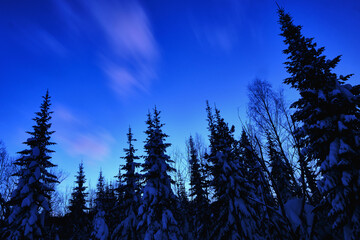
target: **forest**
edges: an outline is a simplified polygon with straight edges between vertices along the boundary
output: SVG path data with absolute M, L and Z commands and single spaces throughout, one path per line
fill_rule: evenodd
M 134 146 L 136 139 L 129 126 L 126 145 L 122 157 L 126 164 L 120 166 L 116 181 L 108 183 L 100 170 L 94 196 L 89 194 L 86 183 L 86 175 L 82 162 L 79 167 L 65 214 L 55 214 L 57 205 L 55 187 L 62 179 L 53 170 L 52 156 L 56 153 L 50 148 L 55 144 L 53 140 L 51 98 L 48 90 L 43 97 L 39 112 L 35 113 L 33 129 L 27 133 L 31 136 L 23 142 L 27 147 L 19 153 L 19 158 L 10 158 L 3 144 L 0 145 L 0 239 L 143 239 L 147 240 L 190 239 L 360 239 L 360 85 L 353 86 L 346 82 L 353 74 L 343 76 L 333 72 L 340 60 L 340 56 L 328 60 L 324 54 L 325 47 L 318 47 L 312 38 L 303 36 L 301 26 L 294 24 L 291 16 L 279 7 L 278 13 L 280 29 L 286 49 L 282 52 L 288 57 L 285 66 L 289 76 L 283 82 L 298 92 L 300 98 L 288 105 L 282 91 L 274 91 L 269 81 L 257 79 L 248 85 L 248 120 L 240 125 L 241 138 L 235 139 L 235 127 L 228 124 L 216 106 L 206 102 L 207 124 L 209 145 L 205 146 L 196 136 L 189 136 L 187 143 L 187 154 L 189 181 L 184 180 L 167 151 L 171 144 L 166 141 L 168 136 L 163 130 L 160 110 L 155 107 L 147 115 L 145 133 L 147 137 L 143 145 L 145 156 L 140 156 Z

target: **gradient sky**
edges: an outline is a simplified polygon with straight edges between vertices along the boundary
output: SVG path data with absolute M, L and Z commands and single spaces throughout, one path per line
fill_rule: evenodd
M 127 130 L 130 124 L 138 141 L 135 146 L 142 151 L 143 147 L 146 113 L 156 105 L 162 112 L 162 119 L 165 124 L 164 131 L 169 135 L 168 142 L 173 144 L 170 154 L 175 149 L 185 150 L 185 140 L 191 134 L 199 133 L 207 137 L 205 102 L 216 103 L 226 121 L 237 126 L 236 136 L 240 134 L 239 113 L 244 119 L 247 105 L 247 85 L 255 78 L 267 79 L 276 89 L 283 86 L 289 99 L 293 93 L 281 83 L 287 75 L 283 63 L 287 57 L 281 53 L 285 47 L 280 36 L 276 5 L 274 0 L 243 0 L 171 1 L 59 0 L 25 1 L 3 0 L 0 4 L 0 104 L 0 137 L 6 145 L 10 156 L 25 148 L 22 144 L 29 136 L 24 132 L 32 129 L 34 114 L 39 108 L 43 96 L 48 88 L 52 99 L 54 140 L 57 144 L 53 158 L 60 168 L 69 173 L 69 178 L 61 185 L 72 184 L 79 164 L 83 160 L 87 178 L 95 186 L 99 170 L 103 169 L 105 176 L 109 179 L 117 173 L 126 142 Z M 326 46 L 326 56 L 344 55 L 336 71 L 341 74 L 355 73 L 349 83 L 359 83 L 360 69 L 360 1 L 309 0 L 299 1 L 277 0 L 294 18 L 295 23 L 303 25 L 304 34 L 308 37 L 314 37 L 319 46 Z

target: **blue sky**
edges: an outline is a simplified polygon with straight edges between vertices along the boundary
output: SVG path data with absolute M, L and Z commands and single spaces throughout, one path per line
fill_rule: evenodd
M 57 144 L 53 158 L 55 163 L 70 175 L 64 184 L 72 184 L 79 162 L 83 160 L 87 177 L 95 185 L 100 167 L 109 179 L 117 173 L 126 140 L 126 133 L 130 124 L 138 141 L 136 147 L 142 151 L 143 146 L 146 115 L 155 105 L 162 111 L 162 119 L 165 124 L 164 130 L 169 136 L 168 141 L 174 145 L 169 151 L 185 149 L 185 140 L 191 134 L 199 133 L 207 137 L 205 102 L 216 103 L 226 120 L 237 127 L 237 135 L 241 134 L 238 113 L 244 119 L 247 105 L 247 85 L 255 78 L 267 79 L 276 88 L 285 87 L 287 97 L 292 98 L 293 92 L 281 83 L 287 75 L 283 63 L 287 58 L 281 53 L 284 48 L 279 28 L 275 2 L 271 0 L 164 1 L 64 0 L 32 1 L 15 1 L 5 0 L 0 3 L 0 26 L 1 30 L 0 47 L 1 56 L 0 61 L 0 137 L 5 143 L 11 156 L 25 147 L 21 144 L 28 137 L 25 131 L 31 130 L 34 114 L 38 109 L 47 88 L 52 98 L 54 140 Z M 360 68 L 358 57 L 360 53 L 360 1 L 336 1 L 332 0 L 302 1 L 292 1 L 278 0 L 279 4 L 294 17 L 295 23 L 303 25 L 304 34 L 308 37 L 314 37 L 319 46 L 326 46 L 326 56 L 344 55 L 336 71 L 341 74 L 355 73 L 350 83 L 358 83 Z

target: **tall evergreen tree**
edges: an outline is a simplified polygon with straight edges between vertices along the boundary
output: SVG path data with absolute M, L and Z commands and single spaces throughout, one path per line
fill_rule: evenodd
M 85 177 L 83 164 L 82 161 L 79 165 L 79 170 L 76 176 L 76 182 L 75 180 L 76 185 L 73 189 L 73 191 L 71 194 L 71 198 L 69 202 L 69 207 L 71 220 L 73 224 L 73 228 L 72 233 L 73 237 L 80 239 L 86 239 L 88 221 L 86 213 L 87 208 L 86 205 L 86 197 L 89 193 L 85 192 L 87 187 L 85 185 L 86 179 Z
M 233 135 L 234 131 L 234 127 L 229 128 L 228 125 L 220 115 L 220 111 L 216 108 L 214 116 L 208 104 L 208 116 L 210 135 L 210 153 L 208 157 L 213 165 L 212 173 L 213 177 L 212 184 L 215 190 L 213 207 L 214 221 L 213 231 L 210 238 L 213 239 L 258 239 L 256 213 L 254 209 L 254 199 L 256 199 L 255 188 L 245 177 L 244 168 L 240 167 L 240 159 L 235 153 L 236 142 Z
M 343 229 L 345 238 L 360 239 L 360 166 L 359 162 L 360 150 L 360 116 L 359 112 L 360 86 L 353 86 L 349 84 L 345 84 L 351 75 L 344 76 L 335 74 L 333 70 L 340 61 L 340 56 L 330 59 L 326 59 L 323 46 L 318 49 L 312 38 L 305 38 L 301 32 L 301 26 L 294 25 L 292 18 L 280 8 L 279 12 L 281 31 L 285 43 L 288 47 L 283 53 L 288 54 L 287 69 L 291 76 L 285 79 L 285 83 L 298 90 L 301 98 L 291 105 L 297 109 L 293 116 L 295 120 L 302 123 L 297 133 L 304 146 L 305 157 L 309 160 L 316 160 L 321 176 L 318 184 L 323 196 L 323 203 L 327 203 L 331 206 L 329 214 L 333 219 L 333 229 Z
M 115 191 L 115 195 L 116 199 L 115 208 L 113 212 L 116 217 L 117 221 L 116 219 L 117 226 L 116 224 L 115 229 L 119 226 L 117 225 L 120 224 L 126 217 L 124 209 L 125 202 L 124 201 L 125 196 L 124 191 L 125 182 L 124 179 L 122 172 L 123 165 L 120 165 L 118 174 L 115 176 L 116 180 L 114 191 Z M 113 235 L 114 233 L 114 238 L 116 235 L 117 237 L 119 232 L 117 230 L 112 233 Z
M 55 131 L 50 131 L 51 123 L 50 124 L 51 116 L 50 106 L 51 106 L 49 93 L 48 90 L 40 107 L 40 111 L 36 113 L 36 117 L 34 118 L 35 124 L 32 132 L 26 132 L 32 136 L 25 143 L 29 148 L 18 153 L 22 156 L 15 161 L 15 165 L 19 166 L 20 170 L 15 175 L 19 177 L 19 181 L 17 187 L 13 193 L 10 201 L 11 211 L 8 219 L 9 229 L 9 239 L 43 239 L 46 235 L 44 231 L 44 218 L 49 215 L 51 209 L 50 204 L 50 200 L 51 192 L 54 191 L 53 184 L 58 182 L 56 176 L 50 173 L 49 169 L 56 166 L 51 161 L 51 155 L 54 151 L 48 148 L 56 143 L 51 142 L 51 135 Z
M 278 239 L 279 237 L 283 237 L 287 238 L 287 236 L 281 234 L 287 230 L 281 231 L 279 226 L 283 224 L 277 215 L 277 213 L 274 213 L 272 209 L 277 207 L 273 196 L 269 182 L 269 178 L 266 171 L 263 169 L 268 167 L 260 165 L 260 156 L 255 150 L 250 142 L 249 138 L 244 129 L 242 131 L 240 140 L 238 144 L 238 153 L 240 157 L 240 167 L 242 167 L 244 172 L 245 178 L 250 183 L 255 187 L 254 193 L 258 202 L 254 204 L 254 208 L 257 216 L 261 224 L 259 227 L 262 236 L 272 239 Z
M 205 190 L 206 186 L 206 180 L 204 175 L 202 174 L 201 169 L 200 161 L 198 155 L 192 136 L 190 136 L 189 143 L 189 153 L 190 175 L 190 194 L 191 202 L 192 221 L 193 235 L 195 239 L 207 239 L 209 230 L 208 229 L 208 222 L 209 218 L 208 207 L 209 202 L 208 201 Z
M 251 145 L 248 137 L 245 131 L 243 129 L 242 131 L 238 147 L 239 147 L 240 162 L 244 168 L 244 170 L 245 178 L 255 186 L 258 198 L 261 198 L 263 180 L 261 175 L 262 173 L 261 167 L 258 160 L 258 155 L 254 150 Z
M 288 168 L 288 167 L 282 158 L 280 154 L 276 149 L 274 144 L 270 138 L 269 136 L 268 141 L 268 155 L 270 163 L 271 171 L 272 178 L 273 178 L 278 189 L 280 196 L 285 203 L 289 198 L 294 197 L 295 193 L 294 194 L 294 189 L 291 185 L 291 173 Z
M 139 183 L 140 179 L 140 174 L 136 172 L 136 168 L 140 167 L 140 163 L 138 163 L 139 157 L 135 154 L 136 150 L 134 147 L 133 143 L 137 139 L 133 138 L 133 134 L 129 126 L 129 131 L 127 135 L 127 139 L 128 147 L 124 149 L 125 157 L 122 158 L 126 160 L 125 165 L 121 168 L 126 172 L 123 174 L 124 182 L 123 190 L 124 192 L 124 198 L 122 207 L 126 218 L 119 221 L 121 221 L 115 229 L 112 235 L 112 239 L 120 239 L 133 240 L 138 239 L 136 228 L 137 226 L 137 212 L 140 202 L 141 195 L 140 194 L 140 187 Z
M 176 189 L 176 195 L 177 205 L 174 213 L 177 217 L 177 220 L 179 228 L 181 233 L 183 233 L 183 239 L 185 240 L 190 239 L 194 239 L 194 238 L 192 234 L 192 230 L 190 227 L 190 221 L 189 223 L 190 215 L 189 200 L 187 194 L 185 186 L 185 182 L 182 176 L 178 171 L 177 173 L 177 177 L 175 181 Z
M 102 172 L 102 170 L 100 170 L 99 176 L 97 184 L 95 205 L 95 216 L 93 220 L 93 230 L 91 234 L 92 239 L 105 240 L 107 239 L 109 234 L 109 230 L 108 225 L 106 219 L 106 209 L 105 211 L 106 205 L 106 195 L 104 178 Z
M 141 205 L 138 212 L 139 220 L 138 229 L 142 231 L 144 235 L 144 239 L 150 240 L 161 239 L 182 239 L 177 222 L 173 213 L 175 212 L 173 208 L 176 206 L 176 201 L 175 196 L 171 188 L 173 181 L 168 173 L 174 172 L 176 170 L 169 164 L 173 162 L 166 153 L 166 149 L 171 145 L 165 142 L 166 137 L 168 137 L 162 130 L 163 125 L 160 121 L 160 112 L 155 107 L 153 117 L 149 112 L 147 122 L 148 128 L 146 131 L 147 137 L 144 148 L 146 153 L 145 160 L 143 165 L 144 177 L 146 184 L 143 190 L 142 204 Z
M 107 223 L 109 229 L 109 233 L 112 233 L 118 222 L 118 214 L 117 216 L 115 209 L 116 211 L 117 200 L 115 192 L 115 188 L 112 182 L 110 182 L 105 185 L 105 190 L 104 207 L 106 223 Z
M 122 166 L 120 165 L 118 174 L 115 176 L 116 180 L 116 182 L 115 191 L 118 204 L 119 211 L 121 207 L 122 209 L 122 205 L 124 198 L 124 187 L 125 183 L 123 175 L 121 169 L 122 171 Z
M 86 179 L 85 177 L 83 163 L 79 163 L 79 170 L 77 173 L 76 178 L 76 182 L 75 180 L 76 185 L 73 189 L 73 191 L 71 195 L 72 197 L 70 200 L 69 211 L 70 209 L 70 214 L 76 217 L 80 217 L 80 218 L 85 215 L 85 211 L 87 210 L 86 203 L 86 196 L 89 194 L 85 191 L 87 187 L 85 185 Z
M 98 209 L 103 209 L 104 202 L 105 196 L 105 181 L 102 172 L 102 170 L 100 170 L 97 184 L 96 189 L 96 197 L 95 202 L 97 210 Z

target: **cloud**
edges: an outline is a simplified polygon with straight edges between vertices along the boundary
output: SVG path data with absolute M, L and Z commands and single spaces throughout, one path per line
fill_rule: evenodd
M 70 154 L 74 156 L 83 156 L 91 160 L 102 161 L 110 154 L 110 149 L 109 145 L 114 139 L 106 132 L 96 132 L 91 134 L 87 134 L 77 133 L 74 138 L 67 142 L 67 149 Z
M 54 108 L 54 128 L 62 130 L 57 132 L 54 136 L 60 147 L 64 149 L 69 154 L 72 156 L 84 158 L 88 161 L 103 161 L 110 153 L 110 147 L 115 141 L 111 134 L 106 129 L 92 124 L 85 120 L 85 118 L 75 114 L 68 108 L 59 105 Z
M 55 54 L 55 56 L 63 57 L 68 53 L 67 49 L 58 37 L 54 35 L 38 24 L 34 23 L 27 23 L 22 26 L 16 27 L 17 32 L 16 33 L 16 37 L 20 44 L 28 50 L 37 54 Z
M 238 43 L 241 36 L 240 30 L 246 19 L 246 12 L 250 3 L 250 0 L 242 0 L 238 1 L 230 0 L 225 0 L 221 1 L 210 1 L 207 7 L 207 11 L 204 11 L 202 7 L 194 5 L 190 12 L 189 19 L 194 35 L 201 46 L 225 52 L 229 52 L 235 48 Z
M 138 2 L 134 1 L 95 1 L 90 5 L 90 9 L 94 16 L 105 33 L 108 40 L 119 57 L 128 58 L 133 58 L 137 60 L 142 60 L 151 61 L 158 55 L 154 38 L 150 27 L 150 23 L 144 10 Z
M 104 74 L 107 79 L 107 84 L 114 92 L 117 95 L 125 98 L 138 92 L 147 93 L 151 85 L 151 83 L 156 77 L 156 63 L 159 58 L 159 53 L 155 38 L 152 31 L 149 19 L 144 9 L 138 1 L 134 0 L 105 0 L 101 1 L 93 0 L 77 0 L 71 1 L 61 0 L 52 0 L 58 11 L 69 32 L 74 34 L 67 34 L 79 37 L 87 37 L 80 40 L 90 42 L 99 59 L 97 64 L 99 68 Z
M 104 35 L 110 50 L 101 52 L 101 61 L 99 65 L 109 79 L 109 85 L 116 94 L 122 97 L 126 97 L 133 94 L 138 91 L 146 93 L 156 76 L 155 71 L 156 64 L 159 54 L 156 42 L 151 29 L 150 22 L 142 6 L 136 1 L 113 1 L 92 1 L 88 4 L 88 8 Z
M 53 0 L 52 2 L 56 8 L 60 15 L 62 20 L 71 31 L 73 35 L 75 33 L 77 36 L 80 32 L 82 27 L 84 19 L 80 17 L 80 13 L 75 11 L 72 6 L 68 1 L 64 0 Z M 72 1 L 73 3 L 76 1 Z
M 45 50 L 49 50 L 56 54 L 60 56 L 64 56 L 65 55 L 67 51 L 63 44 L 53 35 L 44 29 L 38 28 L 36 32 L 35 30 L 35 35 L 38 41 L 37 45 L 38 44 L 40 46 L 45 47 Z
M 109 64 L 104 66 L 104 70 L 107 75 L 108 75 L 110 79 L 110 83 L 109 84 L 112 89 L 118 94 L 121 96 L 125 96 L 133 93 L 135 88 L 140 89 L 146 91 L 146 89 L 141 82 L 137 80 L 135 76 L 125 68 L 122 67 L 117 65 Z
M 57 105 L 54 112 L 55 114 L 54 119 L 55 117 L 58 121 L 63 122 L 70 124 L 78 124 L 82 121 L 76 117 L 75 116 L 69 109 L 63 106 Z
M 219 49 L 223 51 L 228 52 L 232 50 L 236 44 L 238 39 L 237 32 L 234 28 L 230 26 L 222 27 L 213 27 L 206 26 L 202 27 L 193 27 L 193 30 L 197 40 L 202 46 L 209 46 L 214 49 Z

